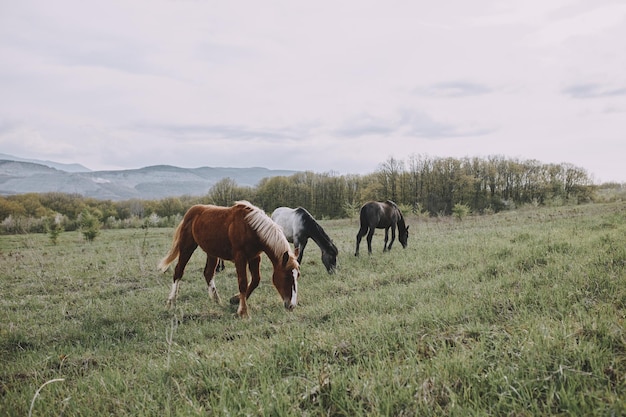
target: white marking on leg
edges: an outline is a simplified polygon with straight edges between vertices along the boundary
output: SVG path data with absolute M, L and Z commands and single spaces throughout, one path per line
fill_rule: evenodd
M 209 295 L 218 303 L 220 302 L 220 298 L 216 287 L 213 279 L 212 279 L 209 284 Z
M 238 306 L 237 314 L 242 318 L 248 318 L 249 316 L 247 310 L 247 305 L 246 301 L 245 294 L 240 294 L 239 301 L 239 308 Z
M 180 281 L 175 281 L 172 285 L 170 293 L 168 297 L 168 305 L 172 307 L 175 303 L 178 291 L 178 289 Z
M 292 271 L 294 279 L 293 284 L 292 291 L 292 295 L 290 303 L 291 307 L 295 307 L 297 303 L 297 282 L 298 272 L 295 268 Z

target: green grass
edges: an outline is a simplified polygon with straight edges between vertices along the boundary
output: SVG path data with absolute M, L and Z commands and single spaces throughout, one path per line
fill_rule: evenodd
M 378 230 L 373 241 L 374 255 L 368 256 L 364 240 L 360 257 L 353 257 L 357 220 L 337 220 L 321 222 L 340 250 L 340 271 L 332 277 L 325 272 L 317 246 L 312 241 L 305 252 L 298 306 L 292 313 L 285 311 L 271 282 L 270 264 L 265 256 L 262 262 L 263 281 L 249 301 L 251 320 L 236 318 L 236 306 L 210 301 L 202 274 L 205 257 L 199 250 L 188 265 L 174 312 L 164 309 L 171 282 L 171 271 L 164 275 L 156 272 L 156 264 L 169 248 L 173 229 L 103 230 L 93 243 L 85 242 L 79 232 L 61 233 L 55 246 L 46 235 L 0 236 L 0 416 L 105 415 L 153 416 L 157 415 L 412 416 L 447 415 L 459 416 L 626 415 L 626 336 L 623 329 L 626 310 L 626 203 L 523 210 L 479 217 L 431 219 L 408 217 L 411 235 L 405 251 L 397 243 L 390 253 L 382 254 L 383 232 Z M 237 291 L 233 265 L 227 262 L 227 269 L 216 278 L 223 300 Z

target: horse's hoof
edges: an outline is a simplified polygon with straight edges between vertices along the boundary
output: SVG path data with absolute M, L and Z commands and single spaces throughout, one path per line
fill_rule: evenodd
M 237 310 L 237 314 L 240 318 L 245 319 L 249 319 L 250 317 L 248 313 L 248 311 L 247 306 L 242 308 L 241 304 Z
M 240 300 L 239 294 L 232 296 L 229 301 L 231 305 L 238 305 Z

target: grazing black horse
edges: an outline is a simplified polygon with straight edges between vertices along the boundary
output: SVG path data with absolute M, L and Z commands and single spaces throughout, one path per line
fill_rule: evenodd
M 367 234 L 368 253 L 372 254 L 371 241 L 376 228 L 381 229 L 385 229 L 385 236 L 383 252 L 390 250 L 395 239 L 395 230 L 397 225 L 399 235 L 398 239 L 403 247 L 406 248 L 408 239 L 408 228 L 405 224 L 403 216 L 397 205 L 391 199 L 384 202 L 371 201 L 365 204 L 361 207 L 360 214 L 360 228 L 356 237 L 356 247 L 355 256 L 359 255 L 359 247 L 362 237 Z M 388 238 L 388 234 L 390 227 L 392 232 L 391 242 L 387 246 Z
M 288 241 L 293 243 L 295 248 L 299 248 L 298 262 L 301 263 L 304 251 L 310 237 L 320 248 L 322 253 L 321 259 L 329 274 L 335 273 L 338 252 L 337 248 L 331 239 L 308 211 L 301 207 L 294 209 L 287 207 L 280 207 L 275 209 L 271 216 L 273 221 L 281 226 Z

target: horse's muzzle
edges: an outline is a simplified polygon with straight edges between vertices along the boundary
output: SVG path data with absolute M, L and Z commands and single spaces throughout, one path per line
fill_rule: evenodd
M 291 302 L 290 300 L 286 300 L 288 301 L 284 301 L 284 306 L 288 311 L 292 311 L 296 306 L 296 304 Z

